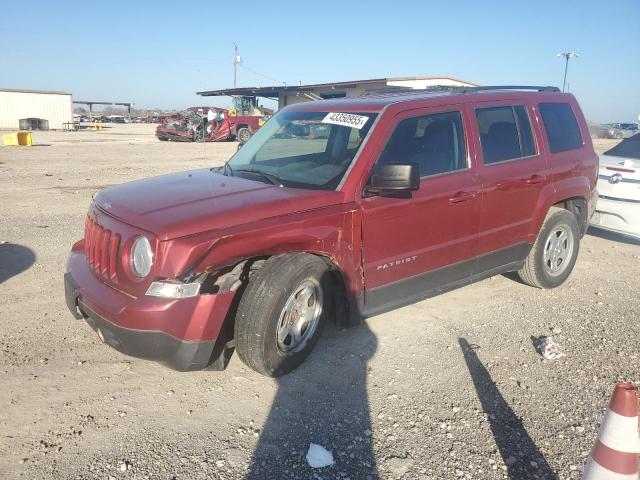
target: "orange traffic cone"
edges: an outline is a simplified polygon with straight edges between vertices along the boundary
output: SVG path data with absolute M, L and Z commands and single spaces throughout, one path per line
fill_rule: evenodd
M 638 455 L 640 451 L 640 435 L 638 429 L 638 390 L 634 385 L 627 383 L 620 383 L 616 386 L 607 410 L 601 424 L 597 440 L 585 467 L 582 480 L 625 480 L 638 479 Z

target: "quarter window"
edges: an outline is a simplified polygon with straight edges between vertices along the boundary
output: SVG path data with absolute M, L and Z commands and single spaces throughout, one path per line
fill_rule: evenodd
M 421 178 L 425 177 L 460 170 L 467 168 L 467 162 L 462 119 L 460 112 L 446 112 L 405 119 L 400 122 L 395 129 L 377 164 L 402 164 L 413 163 L 418 165 Z
M 481 139 L 484 163 L 489 164 L 535 155 L 536 150 L 529 118 L 525 107 L 521 105 L 484 108 L 476 109 L 476 116 Z
M 566 103 L 543 103 L 539 105 L 540 112 L 548 139 L 550 151 L 555 153 L 579 148 L 584 144 L 576 118 L 570 105 Z
M 516 114 L 518 125 L 521 151 L 523 157 L 535 155 L 536 151 L 533 136 L 529 117 L 525 106 L 520 105 L 513 107 Z

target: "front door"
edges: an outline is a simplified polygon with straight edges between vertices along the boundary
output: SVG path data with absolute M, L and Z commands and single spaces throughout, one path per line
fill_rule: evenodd
M 363 254 L 365 285 L 364 311 L 370 315 L 424 298 L 437 289 L 470 277 L 476 252 L 480 213 L 480 189 L 475 174 L 475 166 L 471 164 L 465 126 L 466 122 L 461 109 L 454 107 L 436 113 L 423 111 L 404 112 L 398 116 L 395 128 L 376 165 L 413 163 L 418 165 L 421 178 L 420 189 L 404 196 L 364 195 L 360 202 L 363 216 Z

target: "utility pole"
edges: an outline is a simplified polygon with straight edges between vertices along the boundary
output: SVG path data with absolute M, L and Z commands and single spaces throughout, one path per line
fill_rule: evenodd
M 234 45 L 234 51 L 233 72 L 233 87 L 236 88 L 237 84 L 237 65 L 241 63 L 241 58 L 238 51 L 237 45 Z
M 579 57 L 579 54 L 570 51 L 568 52 L 557 53 L 557 57 L 564 57 L 565 59 L 565 66 L 563 84 L 562 91 L 565 92 L 566 82 L 567 77 L 568 65 L 570 58 L 575 58 Z

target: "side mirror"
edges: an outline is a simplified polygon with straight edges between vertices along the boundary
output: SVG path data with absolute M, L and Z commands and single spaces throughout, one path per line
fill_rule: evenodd
M 419 189 L 420 181 L 419 167 L 415 164 L 388 164 L 377 167 L 373 172 L 367 186 L 367 191 L 371 193 L 395 193 L 415 191 Z

